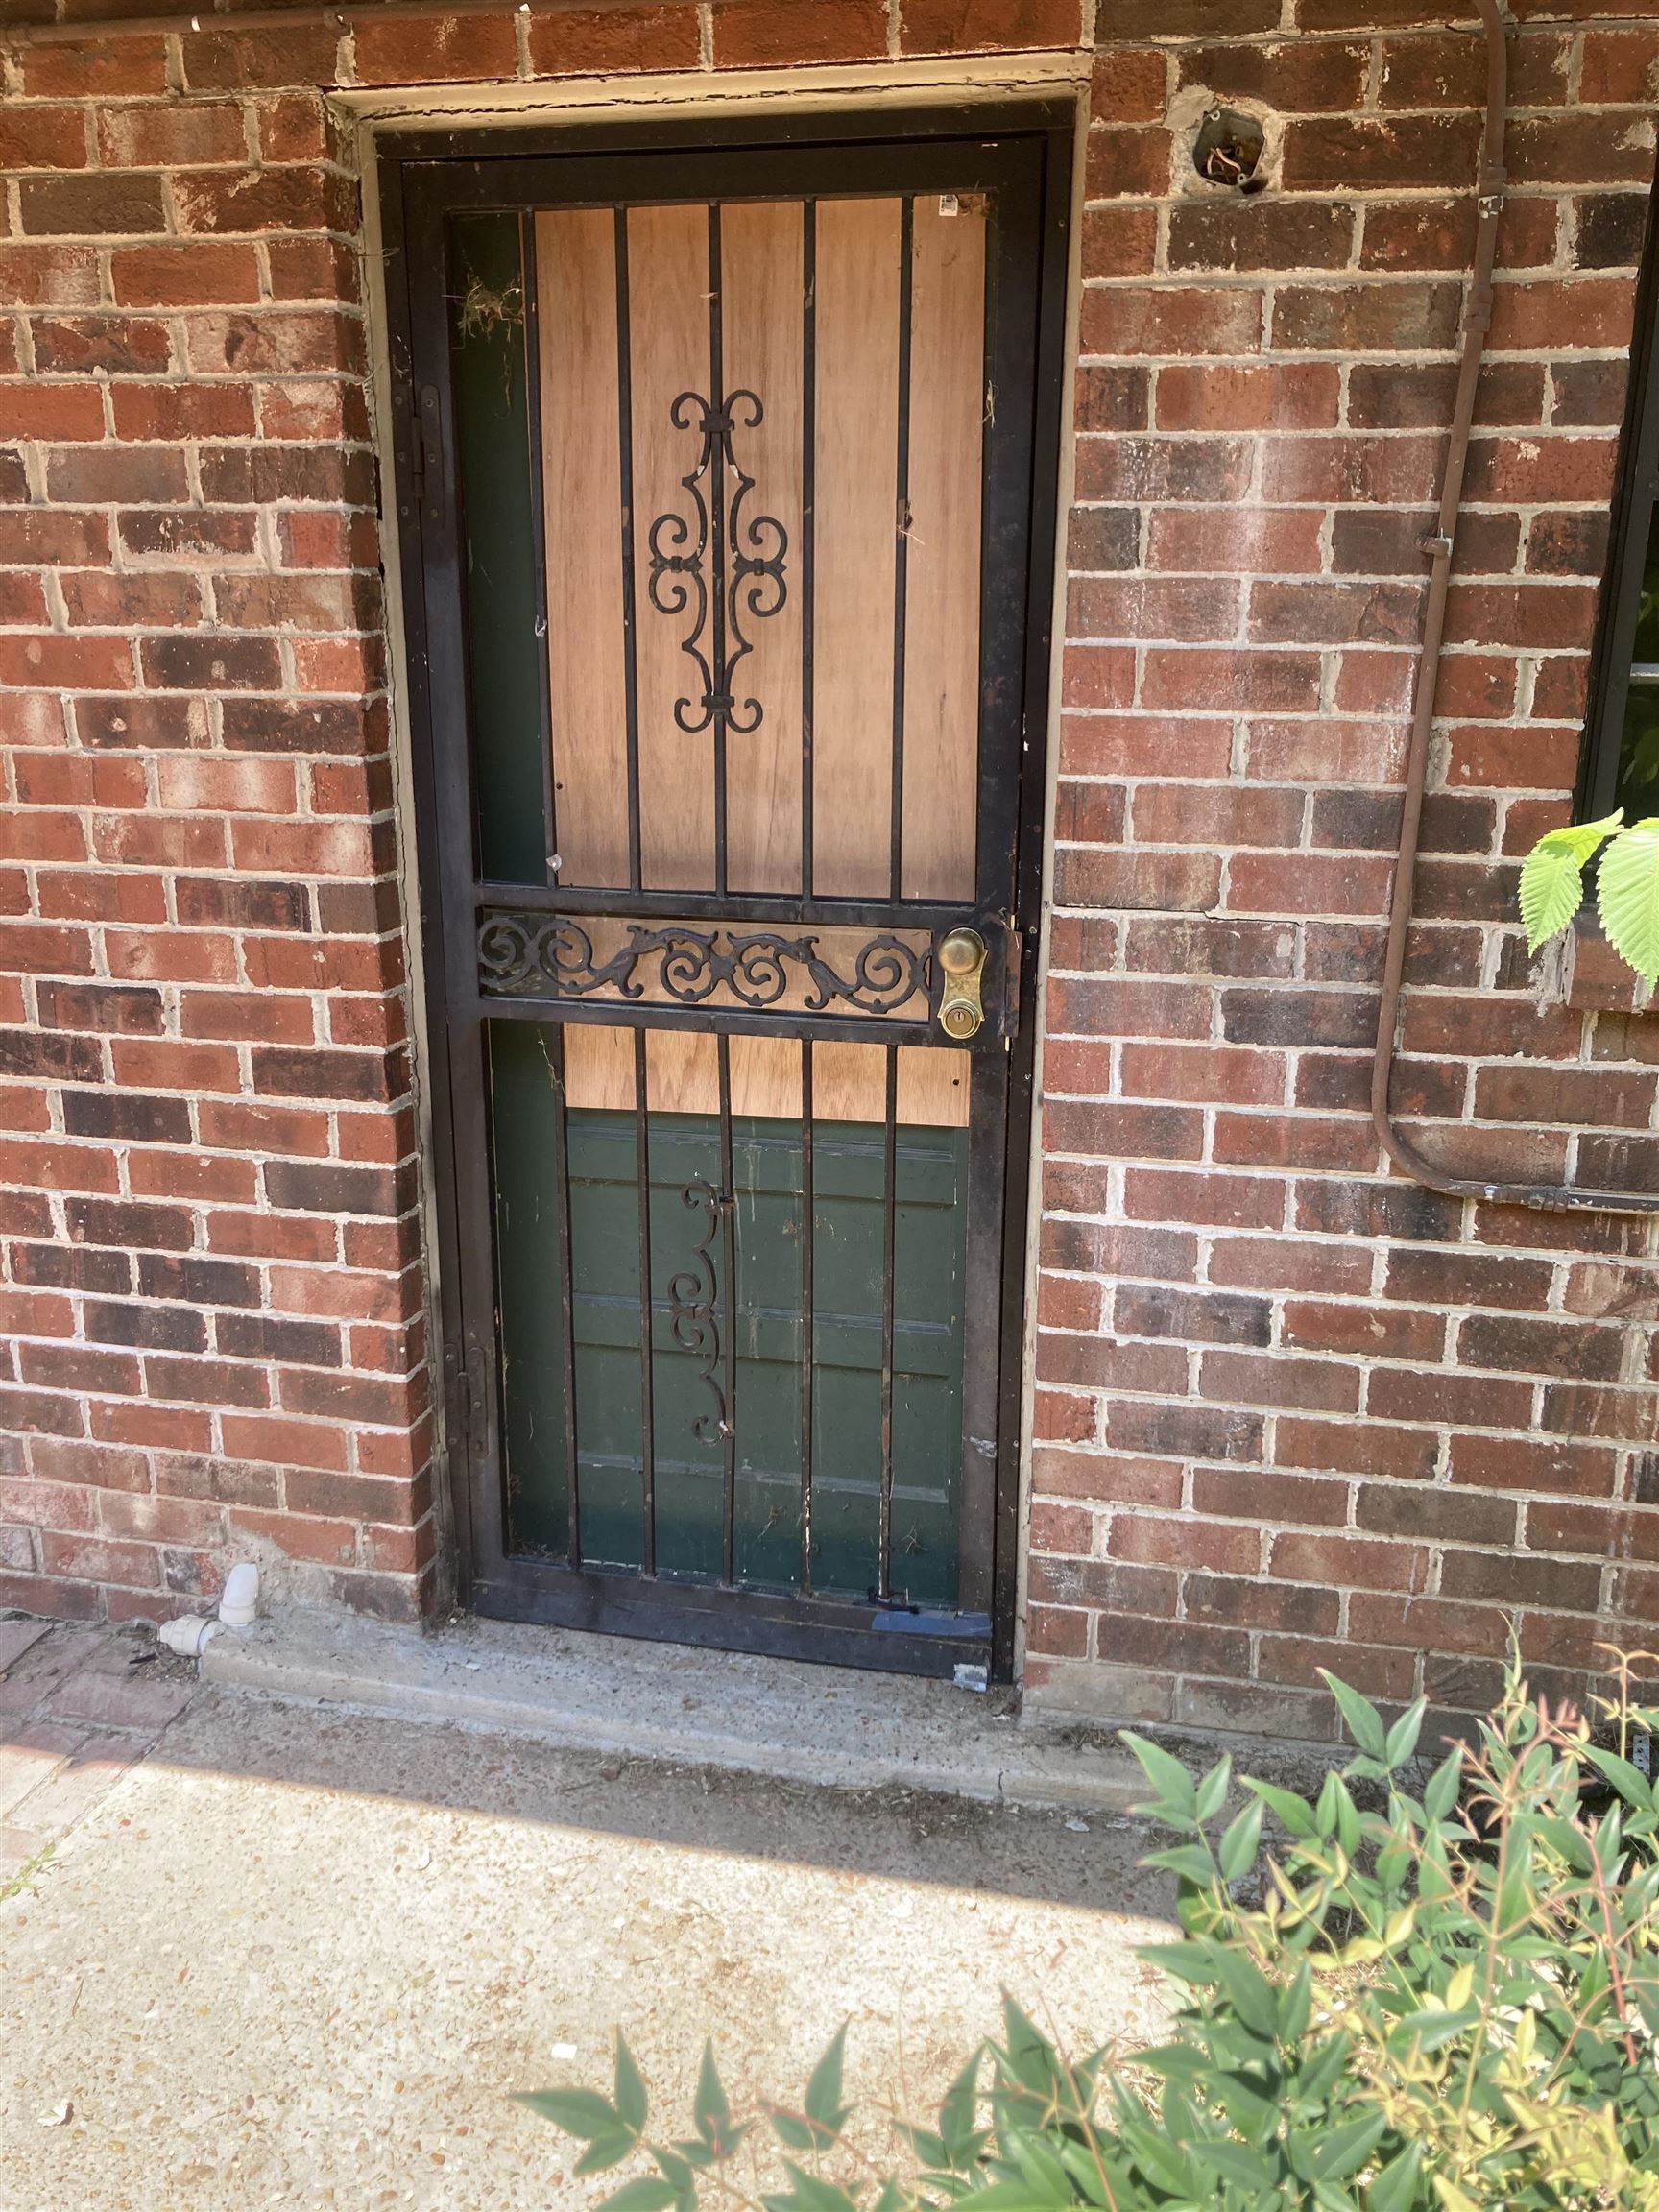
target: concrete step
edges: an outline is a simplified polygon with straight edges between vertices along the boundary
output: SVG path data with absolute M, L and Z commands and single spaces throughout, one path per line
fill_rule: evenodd
M 1129 1755 L 1102 1733 L 1021 1722 L 1012 1692 L 977 1694 L 939 1682 L 463 1617 L 430 1631 L 339 1613 L 289 1608 L 243 1632 L 222 1631 L 207 1647 L 202 1669 L 209 1683 L 292 1701 L 324 1701 L 357 1711 L 421 1719 L 681 1765 L 709 1766 L 849 1789 L 900 1788 L 1025 1805 L 1120 1813 L 1145 1794 L 1144 1779 Z

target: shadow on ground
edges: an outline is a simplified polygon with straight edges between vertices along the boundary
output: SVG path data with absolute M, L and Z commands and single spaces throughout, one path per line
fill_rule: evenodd
M 563 2140 L 509 2101 L 517 2088 L 605 2080 L 613 2031 L 622 2026 L 672 2120 L 685 2111 L 704 2037 L 712 2034 L 736 2094 L 798 2096 L 812 2056 L 850 2021 L 850 2084 L 862 2099 L 924 2109 L 995 2021 L 1004 1986 L 1075 2046 L 1157 2036 L 1160 1991 L 1133 1946 L 1162 1935 L 1163 1884 L 1135 1868 L 1145 1839 L 1126 1822 L 987 1806 L 898 1791 L 854 1791 L 657 1765 L 427 1724 L 276 1703 L 203 1689 L 0 1905 L 0 2211 L 204 2212 L 209 2205 L 414 2206 L 424 2212 L 559 2212 L 597 2204 L 614 2181 L 575 2179 Z M 885 2123 L 871 2118 L 871 2150 L 886 2145 Z

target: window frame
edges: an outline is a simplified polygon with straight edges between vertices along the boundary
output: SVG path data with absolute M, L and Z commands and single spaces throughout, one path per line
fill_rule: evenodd
M 1641 589 L 1659 497 L 1659 181 L 1650 193 L 1635 306 L 1628 382 L 1612 514 L 1610 550 L 1591 659 L 1587 716 L 1575 819 L 1604 818 L 1616 805 Z

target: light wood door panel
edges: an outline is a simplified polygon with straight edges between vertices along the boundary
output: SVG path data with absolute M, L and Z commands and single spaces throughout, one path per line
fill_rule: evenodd
M 781 534 L 782 603 L 761 614 L 740 582 L 731 609 L 749 647 L 733 669 L 733 723 L 725 730 L 726 893 L 804 894 L 804 787 L 810 777 L 812 896 L 974 901 L 978 775 L 980 508 L 985 399 L 986 217 L 973 203 L 890 197 L 686 204 L 544 211 L 536 218 L 551 742 L 563 884 L 625 890 L 631 879 L 629 714 L 636 725 L 639 886 L 649 892 L 716 888 L 715 733 L 683 728 L 703 711 L 703 674 L 686 646 L 697 613 L 697 585 L 661 569 L 661 555 L 689 552 L 706 522 L 686 480 L 699 470 L 703 402 L 731 403 L 731 468 L 748 477 L 732 553 L 770 549 L 757 523 L 768 517 Z M 965 1054 L 906 1048 L 899 1063 L 901 1119 L 965 1127 L 969 1094 Z M 599 1107 L 632 1099 L 633 1069 L 621 1033 L 571 1027 L 565 1056 L 570 1103 Z M 839 1118 L 880 1120 L 886 1107 L 880 1048 L 825 1046 L 819 1111 Z M 653 1035 L 653 1087 L 680 1112 L 716 1111 L 712 1060 L 692 1038 Z M 798 1055 L 743 1054 L 745 1112 L 799 1114 Z M 632 546 L 632 632 L 626 623 L 624 562 Z M 712 607 L 701 641 L 711 651 Z

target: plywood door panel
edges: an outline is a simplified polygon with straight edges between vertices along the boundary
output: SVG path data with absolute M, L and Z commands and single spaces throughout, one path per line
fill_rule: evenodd
M 541 212 L 535 222 L 550 714 L 556 828 L 563 882 L 587 887 L 625 886 L 629 881 L 617 325 L 613 216 L 610 210 L 570 210 Z
M 563 1030 L 566 1102 L 569 1107 L 620 1112 L 633 1110 L 635 1103 L 635 1067 L 634 1031 L 628 1028 L 568 1023 Z
M 902 268 L 904 209 L 900 198 L 822 201 L 813 207 L 815 282 L 805 301 L 805 211 L 800 203 L 732 203 L 719 210 L 724 391 L 753 390 L 764 410 L 759 424 L 733 421 L 733 460 L 755 481 L 746 513 L 775 517 L 787 535 L 784 607 L 742 625 L 753 646 L 734 672 L 737 702 L 759 701 L 759 730 L 727 737 L 730 894 L 801 890 L 805 345 L 808 308 L 814 353 L 814 885 L 819 896 L 884 897 L 891 889 L 897 543 L 906 534 L 902 896 L 972 900 L 975 879 L 981 452 L 984 416 L 985 216 L 970 203 L 953 216 L 926 195 L 912 203 L 909 284 Z M 629 870 L 615 217 L 610 210 L 573 210 L 537 218 L 553 714 L 565 881 L 620 888 Z M 683 482 L 699 461 L 700 432 L 670 420 L 682 393 L 710 397 L 710 219 L 703 205 L 634 206 L 625 217 L 642 879 L 647 888 L 710 890 L 714 883 L 713 735 L 676 727 L 675 701 L 701 712 L 701 674 L 684 648 L 695 610 L 665 615 L 651 603 L 651 523 L 670 513 L 696 529 L 696 503 Z M 900 1058 L 899 1117 L 909 1123 L 967 1125 L 966 1055 L 905 1047 Z M 570 1103 L 627 1107 L 634 1097 L 630 1033 L 571 1025 L 565 1046 Z M 881 1047 L 820 1045 L 817 1111 L 827 1118 L 879 1120 L 885 1100 Z M 798 1046 L 734 1039 L 733 1082 L 745 1113 L 792 1118 L 801 1111 Z M 718 1110 L 712 1053 L 684 1034 L 652 1036 L 653 1108 L 695 1114 Z M 902 517 L 897 504 L 902 396 L 908 400 L 908 497 Z M 908 391 L 901 395 L 901 318 L 907 294 L 911 320 Z
M 817 214 L 816 290 L 814 891 L 823 896 L 885 896 L 890 888 L 891 827 L 890 805 L 895 608 L 901 202 L 890 199 L 820 203 Z
M 974 894 L 979 686 L 979 622 L 983 423 L 986 216 L 970 202 L 949 215 L 935 196 L 922 196 L 914 206 L 902 891 L 905 897 L 972 900 Z
M 786 534 L 783 604 L 773 615 L 756 617 L 747 605 L 753 586 L 738 593 L 738 620 L 753 649 L 736 666 L 733 687 L 740 710 L 754 697 L 763 717 L 753 734 L 733 730 L 728 739 L 729 884 L 732 892 L 797 892 L 801 888 L 803 526 L 804 210 L 801 203 L 735 203 L 721 209 L 722 317 L 726 393 L 753 392 L 764 410 L 759 425 L 749 426 L 746 408 L 735 411 L 733 458 L 755 484 L 745 498 L 733 554 L 770 555 L 771 533 L 750 534 L 758 517 L 774 517 Z M 762 582 L 762 605 L 773 604 L 773 587 Z
M 693 607 L 666 614 L 651 603 L 649 530 L 658 517 L 676 513 L 695 533 L 695 502 L 682 481 L 695 468 L 701 442 L 696 429 L 677 426 L 670 418 L 675 399 L 686 392 L 709 397 L 709 238 L 705 205 L 632 207 L 627 217 L 634 445 L 635 540 L 642 873 L 648 888 L 706 890 L 713 885 L 713 740 L 709 730 L 689 736 L 675 724 L 675 703 L 689 699 L 688 720 L 697 720 L 701 706 L 701 678 L 682 645 L 693 623 Z

